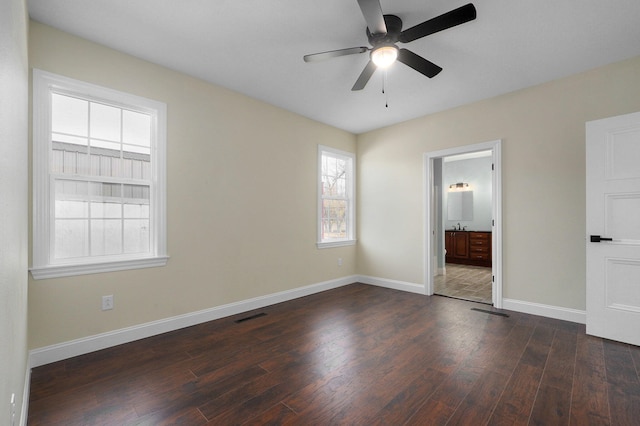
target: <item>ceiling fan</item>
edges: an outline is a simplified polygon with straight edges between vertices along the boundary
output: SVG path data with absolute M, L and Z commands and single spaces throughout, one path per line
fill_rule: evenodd
M 370 51 L 370 60 L 358 78 L 351 90 L 355 91 L 363 89 L 377 68 L 386 68 L 397 60 L 430 78 L 436 76 L 442 68 L 407 49 L 397 47 L 396 43 L 407 43 L 429 35 L 476 19 L 476 8 L 470 3 L 402 31 L 402 20 L 396 15 L 383 15 L 379 0 L 357 0 L 367 25 L 366 32 L 371 48 L 361 46 L 306 55 L 303 58 L 305 62 L 314 62 L 341 56 L 364 53 Z

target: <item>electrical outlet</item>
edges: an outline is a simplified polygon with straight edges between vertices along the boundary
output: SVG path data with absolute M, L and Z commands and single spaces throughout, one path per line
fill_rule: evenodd
M 343 259 L 342 258 L 338 258 L 337 263 L 337 264 L 339 267 L 342 266 L 343 262 Z
M 102 309 L 103 311 L 108 310 L 112 310 L 114 307 L 114 296 L 112 295 L 105 295 L 107 296 L 102 296 Z

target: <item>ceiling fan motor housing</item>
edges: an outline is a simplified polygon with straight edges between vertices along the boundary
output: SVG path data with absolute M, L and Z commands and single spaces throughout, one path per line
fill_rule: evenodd
M 384 15 L 384 19 L 387 30 L 386 34 L 372 34 L 367 26 L 366 32 L 369 43 L 375 48 L 381 45 L 392 45 L 396 43 L 402 30 L 402 19 L 395 15 Z

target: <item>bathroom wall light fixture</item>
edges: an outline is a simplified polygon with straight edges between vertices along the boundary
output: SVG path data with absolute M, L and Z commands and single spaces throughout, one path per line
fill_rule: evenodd
M 451 184 L 449 187 L 449 191 L 469 191 L 470 189 L 470 185 L 467 183 L 462 182 L 458 182 L 458 183 Z

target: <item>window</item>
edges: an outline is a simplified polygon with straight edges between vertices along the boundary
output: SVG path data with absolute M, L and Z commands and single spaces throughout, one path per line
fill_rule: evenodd
M 319 145 L 318 153 L 319 163 L 318 169 L 319 177 L 318 204 L 319 208 L 318 221 L 318 248 L 320 248 L 355 244 L 355 208 L 354 195 L 355 191 L 354 178 L 354 154 Z
M 33 180 L 34 206 L 32 275 L 37 279 L 166 265 L 165 171 L 166 104 L 40 71 L 34 69 L 33 130 Z

